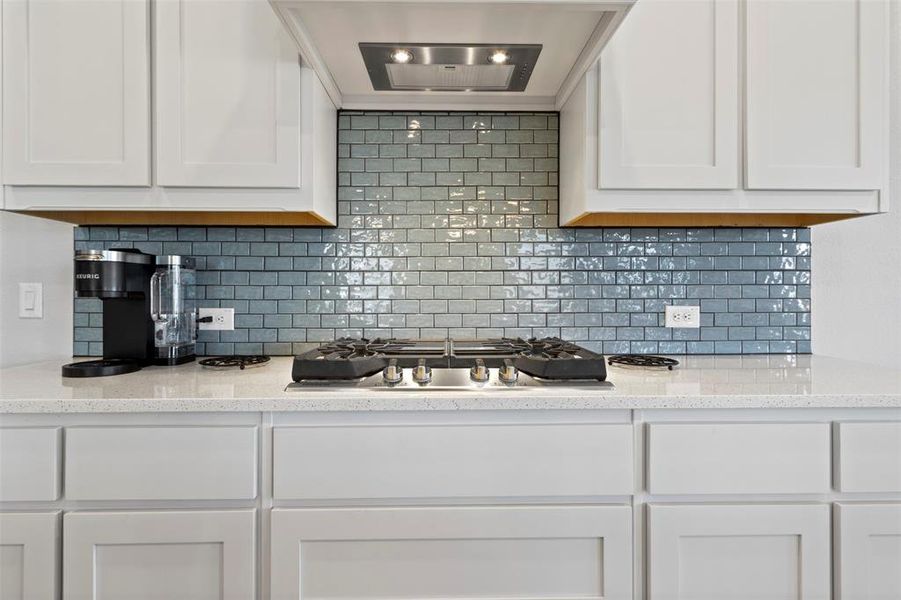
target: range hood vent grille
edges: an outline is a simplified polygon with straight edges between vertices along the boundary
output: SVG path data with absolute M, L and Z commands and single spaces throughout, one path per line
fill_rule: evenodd
M 378 91 L 485 91 L 489 92 L 525 90 L 541 49 L 542 45 L 478 44 L 467 45 L 449 44 L 408 44 L 360 43 L 359 47 L 374 89 Z M 405 63 L 396 63 L 392 56 L 399 50 L 408 52 L 412 59 Z M 504 64 L 493 64 L 489 56 L 501 50 L 508 58 Z
M 490 91 L 507 90 L 514 71 L 513 65 L 448 65 L 388 64 L 386 66 L 392 89 L 401 90 L 421 90 L 426 89 L 440 91 L 468 90 L 475 91 Z

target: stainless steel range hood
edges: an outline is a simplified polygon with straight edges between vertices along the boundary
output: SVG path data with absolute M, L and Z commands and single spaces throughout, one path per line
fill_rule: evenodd
M 315 71 L 333 102 L 340 108 L 387 110 L 553 110 L 561 107 L 621 23 L 635 0 L 269 0 L 296 44 L 304 63 Z M 401 60 L 393 60 L 390 53 L 404 51 Z M 500 51 L 502 60 L 489 60 Z
M 368 43 L 360 42 L 359 48 L 374 90 L 427 91 L 464 91 L 521 92 L 525 91 L 542 48 L 541 44 L 440 44 Z M 395 60 L 397 56 L 403 57 L 402 61 Z

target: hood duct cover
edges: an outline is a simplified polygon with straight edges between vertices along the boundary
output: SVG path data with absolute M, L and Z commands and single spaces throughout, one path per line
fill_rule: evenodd
M 541 49 L 542 45 L 480 44 L 410 44 L 360 43 L 359 47 L 374 89 L 378 91 L 516 91 L 521 92 L 525 90 Z M 394 62 L 393 55 L 399 50 L 408 52 L 412 59 L 405 63 Z M 494 64 L 489 57 L 501 50 L 509 58 L 502 64 Z

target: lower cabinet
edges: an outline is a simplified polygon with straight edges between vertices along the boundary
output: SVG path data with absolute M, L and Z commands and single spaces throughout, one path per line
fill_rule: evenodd
M 835 504 L 834 520 L 835 546 L 835 600 L 887 600 L 901 598 L 901 503 L 864 504 L 850 503 Z
M 823 504 L 799 504 L 659 505 L 653 504 L 648 507 L 648 600 L 741 600 L 754 599 L 779 600 L 828 600 L 830 596 L 830 506 Z
M 325 597 L 365 599 L 398 598 L 438 599 L 477 598 L 603 598 L 607 600 L 632 599 L 632 530 L 631 507 L 620 505 L 569 506 L 533 506 L 317 509 L 274 509 L 271 518 L 271 600 L 294 600 Z
M 2 512 L 0 516 L 0 599 L 56 600 L 58 584 L 57 578 L 58 566 L 59 512 Z
M 63 574 L 63 600 L 147 600 L 168 599 L 213 600 L 247 600 L 255 597 L 255 555 L 255 510 L 163 511 L 72 512 L 64 515 Z

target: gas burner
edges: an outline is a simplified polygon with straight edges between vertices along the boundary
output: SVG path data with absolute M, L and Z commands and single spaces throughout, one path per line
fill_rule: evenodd
M 371 341 L 365 338 L 358 339 L 352 338 L 341 338 L 332 343 L 319 347 L 315 350 L 322 355 L 321 360 L 347 360 L 363 358 L 367 358 L 379 355 L 393 340 L 388 340 L 376 339 Z
M 379 381 L 395 386 L 404 381 L 403 374 L 405 368 L 419 386 L 426 386 L 438 379 L 441 371 L 466 370 L 473 384 L 484 385 L 491 381 L 491 369 L 497 369 L 497 380 L 506 385 L 517 385 L 519 373 L 527 375 L 530 381 L 600 383 L 606 379 L 606 367 L 602 356 L 575 344 L 556 338 L 531 339 L 505 338 L 463 340 L 445 339 L 441 340 L 367 339 L 343 338 L 295 356 L 291 377 L 296 382 L 314 382 L 335 384 L 366 381 L 381 373 Z
M 261 366 L 270 361 L 270 357 L 262 355 L 235 355 L 233 356 L 226 356 L 209 358 L 199 361 L 200 366 L 217 369 L 229 369 L 236 368 L 243 370 L 248 367 L 256 367 Z
M 673 370 L 673 367 L 678 365 L 679 361 L 667 357 L 651 355 L 633 354 L 623 354 L 608 357 L 608 364 L 612 365 L 615 364 L 625 366 L 645 367 L 654 368 L 661 368 L 665 367 L 669 370 Z

